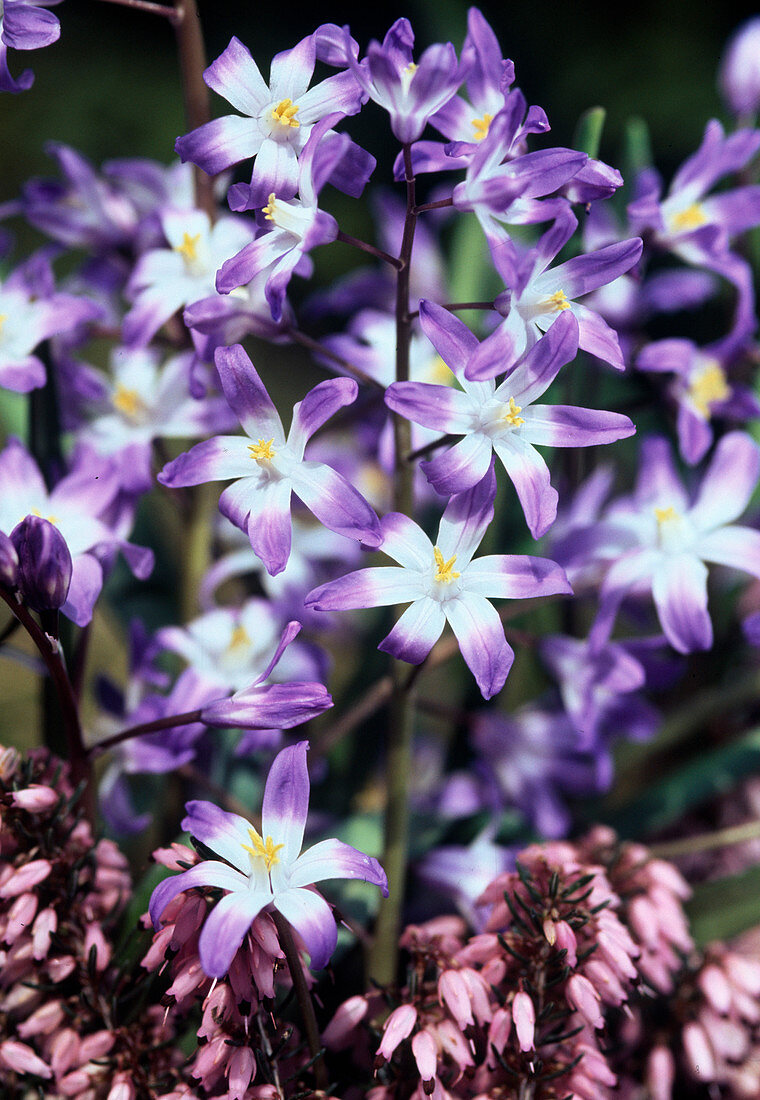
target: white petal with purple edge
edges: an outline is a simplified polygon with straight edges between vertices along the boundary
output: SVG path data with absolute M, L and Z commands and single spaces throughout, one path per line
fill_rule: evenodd
M 476 418 L 477 410 L 471 397 L 461 391 L 435 384 L 418 382 L 400 382 L 390 384 L 385 393 L 385 403 L 393 411 L 418 424 L 444 432 L 462 434 L 471 430 Z
M 679 652 L 686 653 L 709 649 L 712 644 L 712 626 L 707 607 L 707 567 L 693 555 L 682 554 L 678 555 L 664 555 L 659 567 L 652 577 L 652 591 L 661 625 L 670 644 Z
M 465 590 L 489 598 L 501 598 L 520 599 L 564 593 L 572 593 L 572 589 L 562 568 L 554 562 L 548 559 L 524 555 L 487 555 L 470 563 L 464 580 Z
M 303 461 L 292 469 L 291 478 L 294 492 L 321 522 L 330 529 L 354 539 L 372 548 L 379 546 L 382 540 L 379 521 L 374 511 L 365 499 L 345 478 L 332 468 L 320 462 Z
M 382 551 L 405 568 L 425 570 L 433 558 L 433 545 L 428 537 L 413 520 L 401 513 L 392 512 L 385 515 L 381 521 L 381 531 L 383 536 Z
M 265 786 L 262 809 L 262 837 L 272 836 L 276 844 L 284 844 L 280 858 L 283 864 L 292 863 L 300 853 L 308 810 L 310 786 L 306 758 L 309 746 L 308 740 L 282 750 L 273 761 Z
M 423 593 L 423 578 L 408 569 L 397 567 L 370 567 L 349 574 L 316 588 L 305 597 L 305 606 L 319 610 L 349 610 L 385 606 L 404 603 L 419 599 Z M 425 566 L 432 570 L 433 553 L 432 545 Z
M 292 529 L 290 503 L 292 489 L 290 480 L 285 478 L 277 481 L 272 481 L 256 490 L 252 495 L 250 511 L 247 524 L 247 531 L 254 553 L 260 558 L 269 574 L 274 577 L 285 569 L 290 555 Z
M 203 970 L 210 978 L 221 978 L 226 974 L 253 921 L 264 906 L 271 902 L 272 896 L 270 890 L 239 888 L 235 892 L 223 897 L 214 907 L 206 918 L 198 943 L 198 950 Z
M 445 614 L 456 636 L 464 659 L 474 676 L 484 698 L 489 699 L 503 687 L 514 658 L 514 654 L 504 635 L 504 629 L 498 614 L 488 600 L 478 594 L 466 592 L 459 597 L 444 604 Z
M 446 619 L 441 602 L 426 595 L 412 603 L 402 614 L 392 630 L 377 648 L 395 657 L 413 664 L 419 664 L 425 659 L 443 631 Z
M 245 477 L 251 475 L 252 459 L 248 439 L 241 436 L 217 436 L 196 445 L 167 464 L 157 476 L 159 482 L 170 487 L 198 485 L 210 481 Z
M 431 460 L 420 462 L 421 469 L 435 490 L 444 495 L 452 495 L 471 489 L 485 477 L 489 469 L 493 447 L 491 440 L 481 432 L 474 432 Z
M 378 885 L 386 897 L 388 893 L 386 876 L 377 860 L 336 839 L 328 839 L 318 843 L 298 857 L 289 876 L 289 884 L 293 887 L 299 887 L 330 879 L 341 878 L 357 879 Z
M 534 538 L 540 538 L 556 520 L 558 493 L 551 485 L 549 469 L 540 454 L 527 442 L 512 434 L 507 440 L 494 440 L 494 448 L 514 485 L 524 513 L 527 524 Z
M 599 445 L 616 441 L 634 434 L 636 428 L 627 416 L 615 412 L 599 411 L 572 406 L 554 405 L 534 405 L 525 410 L 521 435 L 532 444 L 542 446 L 567 447 Z
M 694 505 L 690 513 L 691 520 L 700 529 L 709 530 L 734 520 L 745 510 L 760 475 L 760 448 L 746 433 L 735 431 L 724 436 L 718 444 L 709 467 L 703 479 Z
M 214 804 L 204 800 L 193 800 L 186 803 L 187 816 L 181 821 L 182 829 L 189 833 L 208 848 L 245 874 L 250 872 L 250 857 L 243 847 L 250 844 L 250 822 L 240 815 L 221 809 Z
M 237 344 L 228 347 L 218 347 L 215 353 L 215 362 L 226 399 L 249 437 L 256 440 L 274 438 L 276 444 L 282 444 L 285 438 L 281 420 L 253 364 L 241 345 Z
M 155 888 L 151 896 L 149 909 L 154 928 L 159 928 L 161 915 L 170 901 L 180 893 L 191 888 L 205 886 L 233 891 L 248 890 L 248 877 L 220 862 L 207 860 L 177 875 L 166 878 Z
M 337 926 L 331 908 L 322 896 L 316 892 L 302 888 L 294 888 L 277 895 L 276 907 L 299 934 L 310 956 L 311 969 L 321 969 L 327 965 L 335 949 L 337 941 Z
M 316 386 L 294 407 L 292 424 L 288 436 L 288 445 L 293 455 L 299 459 L 303 456 L 305 445 L 314 433 L 319 430 L 330 417 L 341 408 L 353 403 L 358 395 L 358 384 L 352 379 L 344 378 L 326 380 Z
M 488 471 L 481 481 L 471 489 L 453 496 L 446 507 L 440 523 L 437 544 L 446 560 L 456 554 L 459 571 L 469 563 L 493 518 L 496 489 L 496 481 L 493 458 Z
M 734 525 L 709 532 L 700 539 L 696 548 L 700 557 L 707 561 L 745 571 L 760 579 L 760 531 L 740 525 Z

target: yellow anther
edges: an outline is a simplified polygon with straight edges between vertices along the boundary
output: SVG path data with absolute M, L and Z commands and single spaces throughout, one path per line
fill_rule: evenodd
M 227 647 L 228 651 L 250 646 L 252 641 L 246 629 L 239 624 L 234 627 Z
M 52 514 L 44 517 L 40 511 L 36 509 L 32 509 L 30 513 L 39 518 L 44 518 L 53 525 L 57 525 L 59 517 Z
M 175 250 L 180 254 L 188 265 L 193 263 L 198 259 L 197 250 L 201 235 L 200 233 L 192 235 L 185 231 L 183 234 L 182 244 L 175 246 Z
M 445 385 L 452 385 L 455 379 L 452 371 L 440 355 L 436 355 L 432 363 L 428 373 L 429 380 L 434 383 Z
M 474 140 L 478 142 L 482 141 L 487 136 L 493 117 L 490 113 L 485 113 L 482 119 L 476 118 L 472 120 L 472 125 L 474 129 Z
M 434 547 L 434 555 L 436 570 L 434 577 L 435 581 L 440 583 L 449 584 L 454 580 L 460 577 L 460 573 L 453 570 L 453 566 L 456 561 L 456 555 L 453 555 L 448 561 L 444 561 L 442 553 L 438 547 Z
M 284 843 L 277 844 L 275 845 L 271 836 L 267 836 L 265 841 L 260 835 L 252 826 L 248 831 L 252 842 L 252 845 L 243 845 L 244 850 L 248 851 L 252 856 L 262 858 L 265 862 L 267 872 L 270 872 L 272 867 L 280 861 L 278 851 L 284 847 Z
M 284 98 L 271 112 L 273 120 L 285 127 L 300 128 L 300 123 L 294 117 L 299 110 L 299 106 L 293 104 L 291 98 Z
M 671 220 L 671 228 L 675 231 L 687 231 L 699 228 L 707 223 L 708 220 L 702 205 L 698 203 L 693 203 L 674 215 Z
M 276 456 L 273 447 L 274 438 L 269 440 L 259 439 L 257 444 L 249 444 L 248 448 L 251 453 L 253 459 L 259 462 L 269 462 Z
M 2 328 L 4 324 L 7 319 L 8 314 L 0 314 L 0 333 L 2 330 Z
M 524 423 L 524 419 L 518 415 L 522 411 L 522 407 L 517 405 L 513 397 L 510 397 L 508 405 L 502 415 L 502 419 L 512 427 L 518 427 Z
M 688 390 L 688 395 L 699 415 L 706 419 L 710 416 L 711 404 L 728 399 L 731 393 L 724 370 L 717 362 L 711 361 L 706 364 L 695 376 L 691 381 Z
M 127 388 L 120 384 L 118 384 L 111 400 L 113 405 L 117 410 L 128 418 L 133 419 L 143 412 L 144 412 L 146 407 L 144 402 L 136 390 Z
M 655 514 L 658 525 L 662 525 L 666 523 L 671 522 L 679 518 L 677 513 L 673 506 L 669 506 L 664 508 L 656 507 L 654 509 Z
M 402 71 L 400 75 L 401 86 L 403 94 L 408 94 L 412 79 L 417 69 L 416 63 L 410 62 Z
M 262 211 L 265 217 L 265 220 L 274 220 L 276 211 L 276 197 L 274 192 L 269 193 L 267 205 L 264 206 Z
M 546 299 L 544 303 L 547 309 L 557 312 L 569 309 L 570 304 L 564 291 L 560 289 Z

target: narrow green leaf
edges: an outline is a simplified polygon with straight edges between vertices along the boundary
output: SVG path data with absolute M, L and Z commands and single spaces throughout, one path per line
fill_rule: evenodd
M 586 110 L 580 117 L 577 123 L 573 139 L 573 148 L 587 153 L 589 157 L 595 158 L 598 156 L 601 137 L 607 113 L 603 107 L 598 106 Z
M 685 907 L 691 924 L 691 932 L 698 946 L 704 946 L 712 941 L 728 939 L 760 924 L 760 865 L 739 874 L 698 885 Z

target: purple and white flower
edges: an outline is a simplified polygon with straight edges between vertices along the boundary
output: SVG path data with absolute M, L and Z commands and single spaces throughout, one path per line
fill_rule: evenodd
M 240 344 L 216 351 L 216 363 L 225 396 L 246 432 L 246 436 L 221 436 L 204 441 L 168 464 L 159 475 L 160 482 L 170 487 L 194 485 L 216 480 L 236 479 L 220 497 L 220 509 L 234 525 L 247 532 L 254 551 L 272 576 L 284 569 L 290 553 L 291 535 L 290 499 L 293 491 L 325 526 L 374 548 L 381 543 L 379 520 L 371 507 L 352 485 L 327 464 L 304 459 L 305 446 L 313 435 L 333 414 L 356 399 L 359 386 L 351 379 L 329 379 L 317 385 L 295 406 L 290 431 L 286 436 L 280 417 L 250 359 Z
M 622 371 L 625 366 L 616 334 L 597 313 L 576 300 L 619 277 L 637 263 L 642 251 L 640 238 L 632 238 L 571 259 L 550 269 L 549 264 L 569 240 L 577 225 L 577 220 L 568 206 L 532 248 L 524 253 L 506 235 L 491 238 L 489 242 L 494 263 L 508 289 L 497 297 L 494 304 L 505 319 L 491 335 L 484 340 L 468 365 L 467 373 L 470 378 L 479 379 L 493 377 L 521 356 L 537 342 L 562 311 L 572 311 L 579 323 L 579 347 Z
M 571 592 L 563 570 L 548 559 L 517 555 L 491 555 L 471 560 L 494 514 L 496 482 L 492 459 L 488 472 L 474 489 L 451 498 L 442 518 L 435 546 L 415 522 L 400 513 L 391 512 L 382 519 L 383 549 L 399 566 L 362 569 L 319 587 L 306 597 L 305 605 L 321 610 L 355 609 L 410 603 L 378 648 L 412 664 L 420 664 L 427 656 L 448 622 L 456 635 L 463 656 L 485 698 L 489 698 L 502 689 L 515 656 L 504 635 L 503 625 L 489 598 L 525 598 Z
M 720 441 L 692 502 L 675 470 L 667 441 L 653 437 L 644 442 L 639 476 L 634 496 L 612 504 L 586 545 L 611 561 L 601 588 L 599 613 L 591 635 L 596 644 L 608 637 L 621 602 L 629 595 L 639 595 L 651 591 L 662 629 L 672 647 L 683 654 L 710 648 L 714 637 L 707 605 L 707 563 L 721 564 L 760 577 L 760 530 L 732 523 L 745 509 L 760 477 L 760 448 L 747 434 L 738 431 L 727 434 Z
M 170 248 L 151 249 L 140 258 L 127 287 L 127 293 L 134 304 L 123 320 L 124 343 L 131 347 L 144 347 L 163 324 L 180 308 L 204 299 L 215 292 L 216 272 L 228 258 L 251 241 L 253 232 L 243 219 L 230 216 L 221 218 L 212 226 L 208 215 L 202 211 L 194 209 L 185 211 L 169 210 L 162 216 L 162 227 Z
M 293 48 L 277 54 L 272 60 L 269 86 L 264 80 L 248 49 L 234 36 L 224 51 L 205 71 L 204 78 L 209 87 L 230 102 L 241 114 L 215 119 L 177 140 L 175 149 L 183 161 L 190 161 L 213 175 L 251 157 L 256 157 L 250 187 L 250 205 L 235 204 L 237 210 L 262 206 L 272 191 L 283 200 L 292 199 L 298 188 L 298 161 L 316 122 L 333 115 L 333 122 L 359 111 L 363 94 L 354 76 L 348 71 L 336 74 L 309 89 L 316 61 L 316 35 L 309 35 Z M 356 194 L 351 178 L 348 174 L 343 180 L 347 193 Z
M 422 301 L 419 316 L 424 331 L 463 389 L 411 381 L 391 384 L 386 391 L 386 403 L 392 410 L 424 426 L 463 437 L 457 444 L 421 465 L 428 479 L 439 493 L 450 495 L 472 488 L 486 473 L 495 452 L 515 485 L 530 531 L 536 539 L 544 534 L 556 517 L 558 495 L 551 484 L 549 468 L 532 444 L 566 447 L 609 443 L 631 435 L 635 429 L 629 418 L 621 414 L 566 406 L 537 405 L 533 403 L 550 385 L 562 366 L 575 356 L 578 344 L 578 323 L 570 310 L 559 315 L 546 334 L 512 367 L 498 387 L 493 380 L 469 381 L 466 368 L 480 346 L 474 334 L 459 320 L 441 306 Z
M 312 969 L 326 967 L 337 943 L 337 928 L 330 906 L 313 887 L 313 883 L 339 878 L 361 879 L 379 887 L 384 896 L 388 896 L 387 879 L 377 860 L 336 839 L 323 840 L 301 854 L 310 790 L 306 758 L 309 742 L 303 741 L 280 752 L 272 764 L 264 790 L 261 834 L 244 818 L 202 801 L 189 802 L 182 827 L 220 858 L 216 860 L 205 860 L 184 872 L 162 882 L 153 892 L 149 910 L 156 929 L 166 905 L 179 893 L 193 887 L 213 887 L 226 892 L 207 917 L 198 943 L 202 967 L 209 977 L 220 978 L 226 974 L 253 920 L 262 910 L 274 908 L 294 927 L 310 956 Z
M 408 20 L 400 17 L 386 33 L 382 44 L 373 40 L 369 45 L 366 57 L 361 63 L 352 55 L 350 38 L 346 32 L 346 60 L 357 82 L 366 96 L 389 112 L 392 130 L 397 139 L 405 144 L 416 141 L 421 135 L 429 119 L 455 94 L 467 72 L 467 66 L 460 66 L 452 43 L 430 45 L 423 53 L 418 63 L 413 62 L 414 33 Z

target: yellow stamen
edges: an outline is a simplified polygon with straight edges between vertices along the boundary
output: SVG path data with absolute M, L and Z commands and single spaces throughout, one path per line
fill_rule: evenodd
M 138 415 L 145 410 L 146 406 L 136 390 L 127 388 L 119 383 L 116 388 L 111 400 L 114 407 L 128 418 L 133 419 Z
M 546 299 L 544 303 L 547 309 L 557 312 L 563 311 L 570 308 L 570 304 L 564 291 L 560 289 Z
M 227 647 L 228 651 L 250 646 L 252 641 L 246 629 L 239 624 L 234 627 Z
M 412 79 L 417 69 L 416 63 L 410 62 L 402 71 L 400 75 L 402 91 L 404 95 L 408 94 Z
M 472 119 L 472 125 L 475 131 L 474 140 L 480 142 L 487 136 L 489 128 L 493 118 L 491 114 L 485 113 L 482 119 L 478 118 Z
M 263 461 L 268 462 L 272 460 L 275 456 L 275 452 L 273 449 L 273 437 L 269 440 L 259 439 L 257 444 L 249 444 L 248 448 L 251 453 L 253 459 L 259 462 Z
M 0 333 L 2 330 L 2 328 L 4 324 L 7 319 L 8 314 L 0 314 Z
M 262 211 L 265 217 L 265 220 L 274 220 L 276 209 L 276 197 L 274 192 L 269 193 L 267 205 L 264 206 Z
M 299 110 L 298 105 L 293 105 L 291 98 L 284 98 L 272 111 L 272 118 L 278 123 L 284 126 L 294 128 L 299 128 L 301 123 L 293 117 Z
M 698 228 L 706 224 L 708 220 L 702 205 L 698 203 L 693 203 L 674 215 L 671 220 L 671 228 L 675 231 L 686 231 Z
M 665 508 L 655 507 L 654 510 L 658 525 L 662 525 L 666 523 L 671 522 L 679 518 L 677 513 L 673 506 L 669 506 Z
M 524 423 L 524 419 L 518 415 L 522 410 L 522 407 L 517 405 L 513 397 L 510 397 L 508 406 L 505 406 L 505 410 L 500 418 L 513 427 L 518 427 Z
M 184 258 L 186 264 L 193 264 L 197 259 L 197 250 L 201 235 L 200 233 L 192 235 L 185 231 L 183 234 L 182 244 L 175 246 L 175 250 Z
M 40 518 L 44 518 L 53 525 L 57 525 L 59 517 L 52 514 L 44 517 L 40 511 L 36 509 L 32 509 L 30 513 Z
M 436 570 L 434 577 L 435 581 L 446 584 L 450 584 L 454 580 L 460 577 L 460 573 L 453 570 L 453 566 L 456 561 L 456 555 L 453 555 L 448 561 L 444 561 L 442 553 L 438 547 L 434 547 L 434 555 Z
M 248 851 L 252 856 L 264 859 L 267 872 L 270 872 L 273 866 L 280 862 L 278 853 L 285 845 L 282 843 L 275 845 L 271 836 L 267 836 L 265 841 L 260 835 L 252 826 L 249 830 L 249 835 L 253 845 L 243 845 L 244 850 Z
M 719 363 L 712 361 L 707 363 L 691 381 L 688 390 L 688 395 L 700 416 L 706 419 L 710 416 L 711 404 L 725 400 L 731 395 L 731 389 L 727 382 L 726 375 Z
M 452 371 L 440 355 L 436 355 L 429 370 L 428 375 L 430 381 L 434 383 L 445 385 L 452 385 L 455 379 Z

